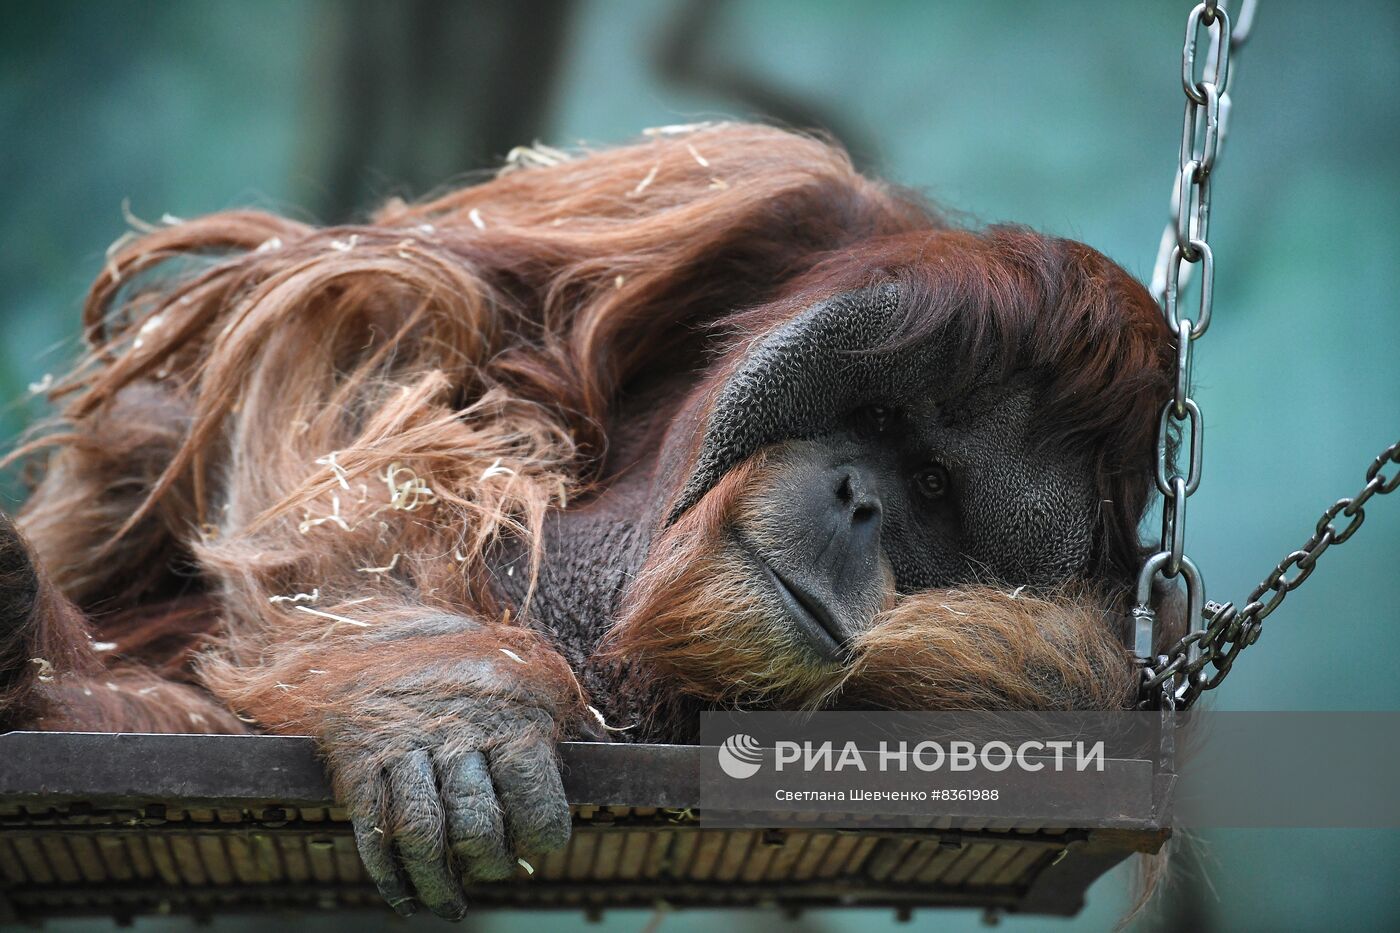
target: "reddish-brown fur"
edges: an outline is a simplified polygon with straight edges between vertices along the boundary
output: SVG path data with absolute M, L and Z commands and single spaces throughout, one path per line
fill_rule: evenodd
M 1136 529 L 1148 492 L 1157 400 L 1164 396 L 1171 353 L 1164 326 L 1144 290 L 1092 249 L 1006 227 L 979 234 L 950 230 L 914 198 L 856 174 L 841 151 L 820 141 L 758 126 L 719 125 L 501 176 L 418 205 L 391 202 L 364 225 L 322 229 L 259 212 L 229 212 L 154 230 L 117 248 L 89 295 L 83 318 L 92 351 L 51 394 L 62 406 L 56 427 L 19 452 L 47 459 L 20 523 L 51 580 L 26 623 L 39 632 L 26 642 L 54 671 L 1 685 L 6 720 L 95 729 L 239 727 L 199 690 L 179 685 L 143 694 L 143 673 L 120 674 L 110 694 L 157 700 L 169 721 L 108 702 L 83 705 L 73 698 L 133 662 L 184 663 L 191 633 L 213 645 L 194 671 L 182 670 L 257 729 L 322 733 L 327 716 L 351 716 L 366 696 L 443 658 L 522 656 L 528 685 L 477 687 L 528 692 L 567 726 L 585 702 L 574 676 L 542 638 L 510 617 L 488 584 L 487 554 L 506 538 L 523 542 L 538 569 L 545 515 L 604 487 L 619 392 L 663 366 L 712 370 L 680 406 L 692 426 L 746 342 L 821 297 L 880 281 L 903 281 L 918 308 L 896 339 L 917 340 L 937 329 L 974 355 L 992 346 L 1002 372 L 1032 371 L 1047 382 L 1046 410 L 1092 455 L 1103 511 L 1096 573 L 1120 587 L 1138 556 Z M 1104 662 L 1049 701 L 1117 705 L 1125 661 L 1083 601 L 1057 608 L 974 589 L 930 600 L 996 616 L 989 629 L 945 655 L 967 663 L 978 644 L 996 647 L 968 678 L 995 677 L 994 665 L 1059 661 L 1070 679 Z M 870 703 L 1036 703 L 1024 677 L 982 691 L 891 662 L 885 648 L 904 643 L 920 615 L 912 599 L 892 607 L 850 673 L 846 688 Z M 712 531 L 748 475 L 742 467 L 658 544 L 652 574 L 680 536 Z M 474 631 L 374 648 L 371 638 L 439 612 L 476 620 Z M 618 643 L 653 648 L 663 633 L 634 609 L 668 588 L 649 584 L 635 594 Z M 698 695 L 732 699 L 737 693 L 697 667 L 682 682 Z M 769 694 L 806 703 L 832 695 L 839 683 Z M 736 339 L 699 341 L 696 335 L 716 326 Z M 175 275 L 161 271 L 172 258 L 195 263 Z M 1060 621 L 1046 629 L 1035 623 L 1042 608 Z M 463 689 L 445 680 L 424 689 Z

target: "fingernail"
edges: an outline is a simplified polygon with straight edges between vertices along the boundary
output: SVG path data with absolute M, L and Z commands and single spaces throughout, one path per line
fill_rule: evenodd
M 410 899 L 406 899 L 398 902 L 391 903 L 391 905 L 398 915 L 402 917 L 409 917 L 416 913 L 417 909 L 417 905 Z

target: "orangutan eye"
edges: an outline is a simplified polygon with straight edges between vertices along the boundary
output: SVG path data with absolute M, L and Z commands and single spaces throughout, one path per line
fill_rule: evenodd
M 933 501 L 944 497 L 950 490 L 951 480 L 947 468 L 940 464 L 934 463 L 923 468 L 914 476 L 914 487 L 918 495 L 927 501 Z
M 888 408 L 878 405 L 870 405 L 860 409 L 859 414 L 860 419 L 864 426 L 876 432 L 883 432 L 889 425 L 892 419 L 892 413 Z

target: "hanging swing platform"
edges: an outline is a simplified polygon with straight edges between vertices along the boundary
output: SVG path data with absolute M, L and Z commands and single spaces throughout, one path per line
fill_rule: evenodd
M 476 909 L 573 909 L 597 917 L 606 909 L 774 907 L 790 912 L 835 907 L 890 907 L 906 918 L 917 907 L 975 907 L 1008 912 L 1074 915 L 1091 883 L 1131 854 L 1157 852 L 1171 833 L 1157 820 L 1158 803 L 1071 826 L 1055 823 L 1055 802 L 1046 802 L 1045 818 L 995 822 L 951 816 L 934 828 L 902 829 L 823 826 L 823 814 L 775 828 L 710 828 L 697 814 L 697 777 L 716 750 L 701 746 L 565 743 L 560 748 L 566 792 L 574 813 L 574 836 L 567 848 L 539 859 L 512 879 L 468 888 L 469 900 Z M 213 915 L 277 910 L 387 910 L 359 863 L 346 812 L 334 805 L 311 739 L 296 737 L 11 732 L 0 736 L 0 923 L 38 923 L 48 918 L 111 917 L 122 923 L 148 914 Z M 1147 761 L 1109 759 L 1108 771 L 1139 776 Z

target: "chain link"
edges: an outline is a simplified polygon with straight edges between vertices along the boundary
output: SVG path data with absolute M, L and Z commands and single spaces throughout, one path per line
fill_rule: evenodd
M 1146 559 L 1137 580 L 1137 603 L 1132 610 L 1133 650 L 1146 669 L 1152 666 L 1156 616 L 1152 606 L 1153 583 L 1159 578 L 1184 580 L 1192 628 L 1180 664 L 1198 661 L 1205 583 L 1185 550 L 1187 499 L 1196 492 L 1202 479 L 1204 420 L 1199 406 L 1190 396 L 1193 343 L 1207 332 L 1212 318 L 1216 260 L 1208 241 L 1214 178 L 1227 132 L 1231 55 L 1241 47 L 1252 23 L 1254 0 L 1246 0 L 1241 15 L 1244 31 L 1232 32 L 1230 14 L 1218 0 L 1207 0 L 1195 6 L 1188 16 L 1181 61 L 1182 88 L 1186 99 L 1178 161 L 1171 202 L 1171 218 L 1162 235 L 1151 288 L 1176 339 L 1176 374 L 1172 397 L 1164 403 L 1159 418 L 1155 484 L 1164 497 L 1161 535 L 1158 550 Z M 1194 319 L 1182 314 L 1180 295 L 1189 283 L 1189 270 L 1199 265 L 1201 277 Z M 1208 40 L 1208 50 L 1198 74 L 1197 60 L 1203 34 Z M 1178 461 L 1188 464 L 1185 477 L 1176 472 Z M 1180 437 L 1181 449 L 1173 452 L 1172 437 Z
M 1257 641 L 1265 619 L 1312 574 L 1320 557 L 1332 546 L 1346 542 L 1362 525 L 1367 501 L 1400 487 L 1400 470 L 1388 477 L 1382 474 L 1387 465 L 1400 463 L 1400 441 L 1386 449 L 1370 465 L 1362 491 L 1326 509 L 1308 542 L 1285 557 L 1249 596 L 1244 608 L 1205 601 L 1202 576 L 1185 551 L 1187 499 L 1199 488 L 1202 472 L 1204 421 L 1199 405 L 1190 397 L 1193 344 L 1209 329 L 1213 307 L 1215 259 L 1208 241 L 1213 182 L 1229 127 L 1231 58 L 1245 44 L 1253 28 L 1256 1 L 1244 0 L 1235 25 L 1221 0 L 1204 0 L 1188 14 L 1181 66 L 1182 89 L 1186 98 L 1178 163 L 1171 199 L 1171 218 L 1163 231 L 1150 287 L 1176 340 L 1176 373 L 1172 395 L 1159 412 L 1155 482 L 1164 497 L 1160 546 L 1145 561 L 1137 579 L 1136 602 L 1129 614 L 1133 650 L 1141 665 L 1140 708 L 1186 708 L 1225 679 L 1240 651 Z M 1186 585 L 1188 632 L 1164 655 L 1153 655 L 1157 619 L 1152 600 L 1155 581 L 1181 577 Z M 1183 315 L 1180 298 L 1195 266 L 1200 266 L 1201 279 L 1194 320 Z M 1198 75 L 1197 62 L 1202 33 L 1209 38 L 1208 52 Z M 1188 464 L 1185 477 L 1176 470 L 1183 459 Z M 1172 436 L 1180 437 L 1181 448 L 1173 451 Z
M 1251 594 L 1242 610 L 1232 604 L 1204 603 L 1205 628 L 1187 634 L 1171 650 L 1144 667 L 1140 696 L 1144 706 L 1157 707 L 1167 703 L 1183 709 L 1192 705 L 1202 692 L 1215 688 L 1224 680 L 1240 651 L 1257 641 L 1264 621 L 1287 597 L 1311 575 L 1321 555 L 1334 545 L 1344 543 L 1360 527 L 1365 517 L 1364 506 L 1375 495 L 1385 495 L 1400 487 L 1400 468 L 1387 478 L 1382 471 L 1389 465 L 1400 465 L 1400 441 L 1395 442 L 1374 459 L 1365 474 L 1366 483 L 1356 495 L 1339 500 L 1322 514 L 1313 534 L 1303 546 L 1287 555 Z M 1340 516 L 1348 519 L 1344 529 L 1339 530 L 1335 523 Z
M 1194 229 L 1196 239 L 1207 239 L 1209 214 L 1208 177 L 1217 166 L 1228 133 L 1231 102 L 1227 85 L 1231 53 L 1237 53 L 1247 42 L 1254 23 L 1256 0 L 1245 0 L 1232 29 L 1227 14 L 1217 27 L 1217 14 L 1223 11 L 1217 3 L 1202 3 L 1191 12 L 1182 56 L 1183 88 L 1186 97 L 1181 150 L 1170 203 L 1172 218 L 1163 232 L 1149 290 L 1160 303 L 1165 303 L 1170 265 L 1178 289 L 1186 286 L 1195 257 L 1189 235 Z M 1204 72 L 1221 80 L 1208 82 L 1193 80 L 1200 27 L 1206 26 L 1210 42 Z M 1182 249 L 1183 259 L 1172 259 L 1173 246 Z M 1203 189 L 1207 195 L 1203 205 L 1199 199 Z
M 1199 487 L 1202 470 L 1203 418 L 1198 404 L 1190 397 L 1192 346 L 1209 328 L 1213 303 L 1215 262 L 1208 240 L 1213 178 L 1227 133 L 1230 103 L 1231 58 L 1246 42 L 1254 24 L 1255 0 L 1244 0 L 1235 26 L 1220 0 L 1204 0 L 1189 13 L 1182 57 L 1182 85 L 1186 100 L 1178 165 L 1171 201 L 1171 218 L 1162 235 L 1150 288 L 1177 340 L 1177 370 L 1172 398 L 1161 408 L 1155 483 L 1164 497 L 1160 548 L 1146 560 L 1137 580 L 1136 604 L 1130 612 L 1134 651 L 1142 664 L 1140 707 L 1188 709 L 1203 691 L 1215 688 L 1225 679 L 1240 651 L 1257 641 L 1265 619 L 1312 574 L 1320 557 L 1332 546 L 1344 543 L 1363 525 L 1367 501 L 1400 487 L 1400 470 L 1387 477 L 1382 472 L 1390 464 L 1400 464 L 1400 440 L 1386 449 L 1368 467 L 1365 486 L 1354 496 L 1339 500 L 1322 514 L 1309 541 L 1285 557 L 1249 596 L 1244 607 L 1204 601 L 1204 585 L 1196 567 L 1185 552 L 1186 501 Z M 1183 577 L 1186 585 L 1190 630 L 1164 655 L 1152 656 L 1157 614 L 1152 606 L 1153 584 L 1160 577 Z M 1200 266 L 1201 280 L 1195 320 L 1182 316 L 1179 298 L 1195 266 Z M 1202 29 L 1210 40 L 1209 51 L 1198 78 L 1196 63 Z M 1186 477 L 1173 471 L 1177 460 L 1189 463 Z M 1173 428 L 1183 444 L 1174 454 L 1170 444 Z

